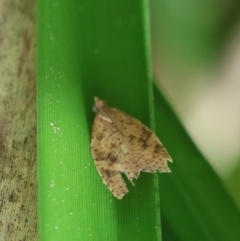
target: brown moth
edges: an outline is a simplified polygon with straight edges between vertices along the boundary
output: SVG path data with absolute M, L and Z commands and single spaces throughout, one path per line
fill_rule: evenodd
M 115 108 L 108 106 L 106 102 L 95 97 L 95 103 L 94 110 L 96 114 L 93 125 L 91 146 L 93 158 L 98 171 L 104 183 L 116 198 L 120 199 L 129 191 L 120 173 L 124 172 L 133 185 L 132 179 L 137 179 L 141 171 L 154 173 L 158 170 L 160 172 L 171 172 L 167 164 L 167 161 L 173 162 L 171 158 L 162 144 L 155 134 L 138 120 L 123 112 Z

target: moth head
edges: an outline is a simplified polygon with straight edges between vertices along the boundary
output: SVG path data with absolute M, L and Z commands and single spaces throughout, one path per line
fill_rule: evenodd
M 102 100 L 97 97 L 94 97 L 95 106 L 94 104 L 93 109 L 94 112 L 98 112 L 99 110 L 105 106 L 106 106 L 106 102 Z

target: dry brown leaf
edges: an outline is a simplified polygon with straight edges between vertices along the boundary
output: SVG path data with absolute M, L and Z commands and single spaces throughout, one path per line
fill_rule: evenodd
M 120 173 L 125 173 L 128 178 L 132 183 L 133 178 L 137 179 L 141 171 L 154 173 L 158 170 L 160 172 L 171 172 L 167 165 L 167 161 L 173 162 L 171 158 L 162 144 L 155 134 L 138 120 L 119 110 L 108 106 L 106 102 L 95 97 L 95 102 L 94 111 L 96 111 L 92 132 L 92 137 L 91 146 L 93 158 L 98 171 L 104 183 L 116 198 L 120 199 L 129 191 Z

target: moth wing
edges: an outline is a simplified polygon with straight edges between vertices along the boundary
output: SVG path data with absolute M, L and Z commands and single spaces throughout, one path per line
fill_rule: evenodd
M 127 155 L 127 157 L 121 164 L 123 171 L 131 182 L 134 178 L 138 178 L 140 172 L 156 172 L 157 170 L 160 172 L 171 172 L 167 164 L 167 160 L 168 161 L 172 162 L 172 159 L 163 145 L 156 135 L 146 126 L 138 120 L 119 110 L 111 107 L 112 115 L 112 119 L 117 129 L 121 132 L 124 137 L 121 147 Z
M 108 117 L 99 111 L 96 116 L 94 121 L 92 135 L 91 147 L 92 151 L 92 155 L 97 169 L 104 183 L 116 198 L 121 199 L 128 191 L 127 187 L 120 173 L 120 167 L 118 163 L 118 156 L 121 151 L 120 146 L 119 134 L 115 126 Z
M 127 187 L 119 172 L 124 172 L 130 181 L 138 177 L 141 171 L 146 172 L 171 172 L 167 164 L 167 161 L 173 161 L 167 152 L 162 143 L 152 131 L 138 120 L 123 112 L 117 109 L 107 106 L 105 102 L 98 99 L 96 99 L 96 107 L 97 112 L 93 126 L 91 148 L 92 146 L 92 154 L 98 171 L 104 182 L 116 198 L 121 199 L 128 191 Z

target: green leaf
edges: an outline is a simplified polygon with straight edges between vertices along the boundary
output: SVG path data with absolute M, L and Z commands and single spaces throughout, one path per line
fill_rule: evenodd
M 107 100 L 111 105 L 121 109 L 148 124 L 153 124 L 153 107 L 151 103 L 152 93 L 149 53 L 149 47 L 148 14 L 147 1 L 91 1 L 87 0 L 77 1 L 51 1 L 43 0 L 38 2 L 38 16 L 39 20 L 38 39 L 38 152 L 39 208 L 39 234 L 40 240 L 137 240 L 161 240 L 160 220 L 158 200 L 158 194 L 155 189 L 157 175 L 141 174 L 134 187 L 128 182 L 130 192 L 120 201 L 114 198 L 102 182 L 96 169 L 90 153 L 90 141 L 91 127 L 94 116 L 92 109 L 94 96 Z
M 157 134 L 162 140 L 165 146 L 173 158 L 173 163 L 170 167 L 172 170 L 172 175 L 159 175 L 159 182 L 161 197 L 161 208 L 165 230 L 163 228 L 163 240 L 171 240 L 171 236 L 179 237 L 173 240 L 182 240 L 186 241 L 195 240 L 217 240 L 219 241 L 230 240 L 234 241 L 239 239 L 240 235 L 240 215 L 239 210 L 224 187 L 221 180 L 210 166 L 206 160 L 197 149 L 178 120 L 175 115 L 162 96 L 155 88 L 155 109 Z
M 163 222 L 163 240 L 238 240 L 240 221 L 239 211 L 222 185 L 221 181 L 196 148 L 159 92 L 155 92 L 155 104 L 157 133 L 175 162 L 171 165 L 172 174 L 155 175 L 142 173 L 133 188 L 128 181 L 130 192 L 120 201 L 114 198 L 102 182 L 92 160 L 90 149 L 91 127 L 94 116 L 92 109 L 94 96 L 107 100 L 109 104 L 128 113 L 154 128 L 153 98 L 150 73 L 148 15 L 147 1 L 93 1 L 87 0 L 66 2 L 42 0 L 38 2 L 39 27 L 38 32 L 38 134 L 39 226 L 39 240 L 140 240 L 161 240 L 160 217 L 158 189 L 158 177 L 161 196 L 161 207 Z

